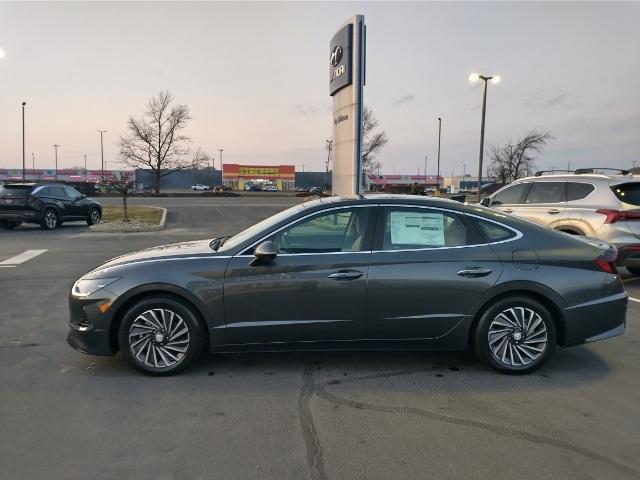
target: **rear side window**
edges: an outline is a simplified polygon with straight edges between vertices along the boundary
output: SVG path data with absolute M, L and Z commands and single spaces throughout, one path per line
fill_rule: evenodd
M 50 195 L 57 198 L 62 198 L 62 199 L 66 198 L 66 196 L 63 188 L 61 187 L 55 186 L 51 186 L 50 188 L 49 186 Z
M 5 185 L 3 189 L 0 190 L 0 198 L 26 198 L 29 194 L 32 188 L 31 186 L 26 187 L 21 185 L 19 186 L 9 185 Z
M 385 217 L 382 244 L 382 250 L 403 250 L 462 246 L 481 243 L 479 239 L 468 229 L 461 217 L 453 213 L 436 210 L 406 207 L 390 207 L 385 210 Z
M 591 184 L 585 183 L 567 182 L 567 201 L 573 201 L 582 199 L 588 196 L 596 188 Z
M 522 198 L 526 190 L 530 185 L 526 183 L 521 183 L 509 187 L 503 190 L 492 198 L 491 205 L 513 204 L 517 204 L 522 203 Z
M 512 230 L 498 224 L 491 222 L 483 220 L 476 220 L 477 225 L 484 235 L 489 243 L 497 242 L 507 240 L 515 237 L 517 233 Z
M 525 201 L 526 204 L 555 203 L 561 203 L 566 201 L 566 187 L 565 182 L 535 182 L 529 192 Z
M 616 197 L 621 201 L 625 203 L 640 206 L 640 182 L 629 182 L 621 184 L 612 186 L 611 188 Z

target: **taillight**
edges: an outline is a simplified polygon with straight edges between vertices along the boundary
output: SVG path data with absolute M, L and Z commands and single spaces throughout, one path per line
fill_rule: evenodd
M 618 273 L 615 265 L 615 261 L 618 255 L 618 251 L 616 247 L 612 245 L 609 249 L 605 251 L 600 255 L 593 260 L 599 270 L 607 273 L 614 274 Z
M 606 215 L 605 224 L 609 224 L 614 223 L 618 221 L 625 220 L 640 220 L 640 211 L 636 210 L 621 211 L 617 210 L 605 209 L 599 209 L 595 212 L 601 214 Z

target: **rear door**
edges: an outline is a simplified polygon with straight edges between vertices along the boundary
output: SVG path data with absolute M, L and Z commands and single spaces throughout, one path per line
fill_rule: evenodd
M 390 206 L 380 206 L 369 273 L 367 296 L 367 330 L 369 339 L 434 339 L 444 336 L 469 315 L 483 296 L 495 283 L 501 274 L 503 266 L 479 232 L 465 215 L 442 209 L 412 206 Z
M 523 205 L 518 210 L 518 216 L 549 227 L 554 228 L 560 223 L 566 208 L 566 181 L 536 181 L 531 183 L 531 187 L 528 191 Z

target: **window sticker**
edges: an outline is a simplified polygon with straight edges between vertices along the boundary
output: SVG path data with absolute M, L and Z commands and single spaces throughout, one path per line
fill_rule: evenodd
M 391 244 L 437 246 L 445 246 L 444 229 L 444 215 L 436 213 L 414 212 L 399 212 L 391 212 Z

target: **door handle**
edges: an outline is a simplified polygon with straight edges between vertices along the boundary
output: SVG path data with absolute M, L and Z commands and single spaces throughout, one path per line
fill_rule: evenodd
M 488 275 L 492 273 L 491 269 L 480 267 L 468 267 L 464 269 L 457 272 L 458 276 L 473 278 L 483 277 Z
M 557 209 L 551 209 L 547 211 L 549 212 L 548 213 L 553 215 L 561 213 L 561 211 Z
M 513 210 L 511 209 L 504 209 L 503 212 L 511 214 L 512 212 L 513 214 Z
M 332 273 L 327 277 L 334 280 L 352 280 L 357 279 L 363 276 L 363 272 L 355 270 L 343 270 Z

